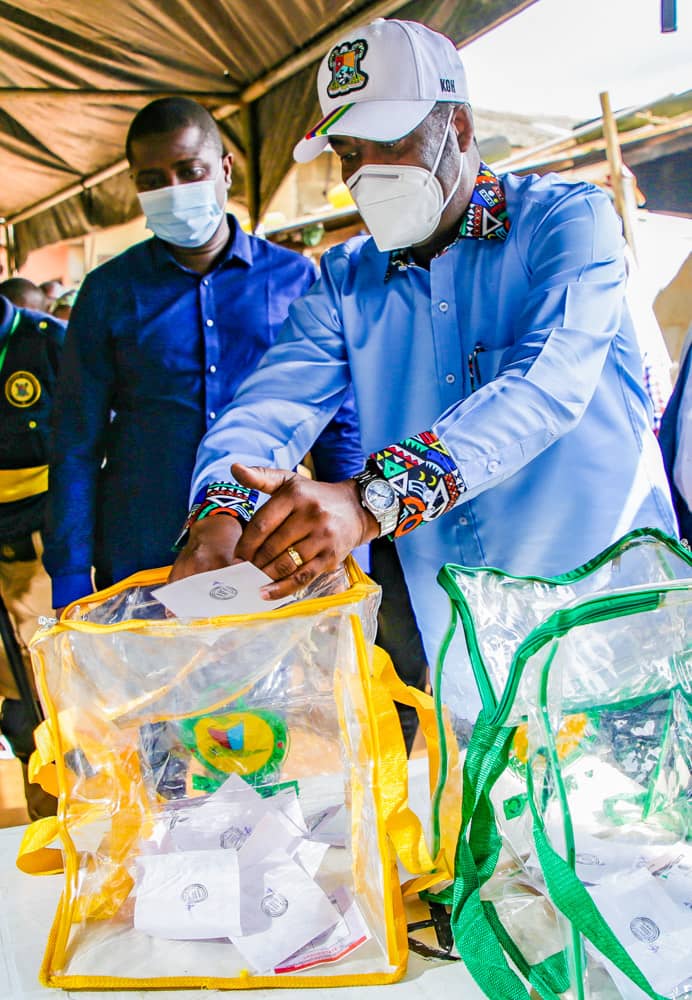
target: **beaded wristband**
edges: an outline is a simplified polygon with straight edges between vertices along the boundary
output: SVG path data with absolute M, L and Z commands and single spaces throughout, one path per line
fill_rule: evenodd
M 191 525 L 207 517 L 221 515 L 232 516 L 244 523 L 248 523 L 254 513 L 259 495 L 258 491 L 232 483 L 220 483 L 216 482 L 201 488 L 196 496 L 180 533 L 174 544 L 174 549 L 179 550 L 186 544 Z

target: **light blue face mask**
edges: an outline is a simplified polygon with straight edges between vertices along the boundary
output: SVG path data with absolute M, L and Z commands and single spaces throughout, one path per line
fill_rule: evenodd
M 218 228 L 225 210 L 219 205 L 216 192 L 217 178 L 170 186 L 156 190 L 137 193 L 139 202 L 147 221 L 148 228 L 161 239 L 180 248 L 196 248 L 202 246 L 210 240 Z

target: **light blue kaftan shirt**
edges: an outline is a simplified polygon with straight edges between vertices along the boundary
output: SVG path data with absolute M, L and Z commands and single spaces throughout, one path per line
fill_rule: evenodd
M 396 542 L 428 656 L 432 664 L 449 619 L 447 599 L 435 581 L 444 562 L 494 566 L 515 574 L 551 576 L 577 567 L 634 527 L 656 527 L 675 534 L 675 521 L 660 452 L 651 428 L 650 405 L 642 382 L 642 363 L 632 323 L 623 300 L 626 276 L 620 224 L 606 195 L 590 184 L 564 182 L 556 176 L 504 176 L 503 181 L 511 227 L 506 240 L 460 239 L 425 269 L 414 265 L 386 276 L 389 259 L 369 238 L 356 238 L 327 252 L 322 259 L 320 280 L 306 296 L 293 303 L 279 339 L 208 431 L 200 446 L 191 494 L 210 481 L 230 479 L 230 461 L 293 468 L 338 407 L 350 383 L 354 386 L 364 452 L 371 453 L 421 431 L 434 430 L 454 458 L 467 489 L 453 509 Z

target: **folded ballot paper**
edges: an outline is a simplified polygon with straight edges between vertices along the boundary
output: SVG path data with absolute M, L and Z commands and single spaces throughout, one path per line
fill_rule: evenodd
M 208 796 L 168 803 L 156 821 L 150 837 L 142 843 L 136 866 L 134 928 L 152 936 L 176 940 L 229 939 L 255 973 L 289 973 L 339 959 L 364 943 L 370 935 L 354 901 L 345 885 L 328 895 L 319 884 L 318 874 L 326 853 L 341 838 L 336 828 L 325 834 L 325 819 L 333 822 L 339 811 L 310 817 L 306 824 L 295 790 L 288 788 L 265 800 L 237 775 L 231 775 L 217 791 Z
M 260 588 L 273 582 L 267 574 L 250 563 L 244 562 L 215 570 L 200 573 L 153 590 L 152 595 L 177 617 L 204 618 L 232 615 L 243 615 L 266 612 L 295 600 L 293 596 L 276 600 L 264 600 L 260 594 Z

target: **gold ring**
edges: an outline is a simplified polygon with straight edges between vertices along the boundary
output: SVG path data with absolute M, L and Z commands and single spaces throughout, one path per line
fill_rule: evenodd
M 297 550 L 292 546 L 287 547 L 287 552 L 297 568 L 303 565 L 304 561 Z

